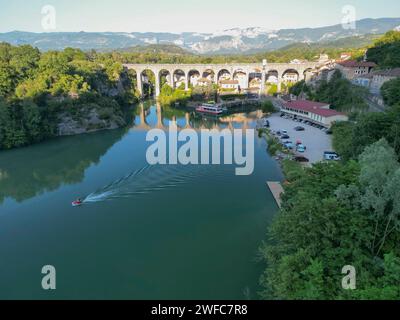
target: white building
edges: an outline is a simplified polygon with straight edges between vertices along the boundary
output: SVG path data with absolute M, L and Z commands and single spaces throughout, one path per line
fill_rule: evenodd
M 285 82 L 290 83 L 294 83 L 298 82 L 299 78 L 299 77 L 298 73 L 294 72 L 288 72 L 284 74 L 283 79 Z
M 219 82 L 220 84 L 221 89 L 231 90 L 234 91 L 238 91 L 239 89 L 239 81 L 235 80 L 222 80 Z
M 298 100 L 296 101 L 290 101 L 283 104 L 281 108 L 282 112 L 295 116 L 300 119 L 307 120 L 325 127 L 330 128 L 333 123 L 341 121 L 348 121 L 348 117 L 343 113 L 331 109 L 329 104 L 311 101 L 305 100 Z

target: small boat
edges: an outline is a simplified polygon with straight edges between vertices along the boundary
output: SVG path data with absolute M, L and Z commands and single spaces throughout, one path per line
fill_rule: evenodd
M 74 201 L 73 200 L 72 205 L 74 207 L 81 206 L 83 204 L 82 200 L 78 199 Z
M 203 104 L 197 108 L 196 107 L 196 111 L 200 113 L 204 113 L 216 115 L 220 115 L 224 112 L 224 108 L 220 107 L 219 105 L 213 104 Z

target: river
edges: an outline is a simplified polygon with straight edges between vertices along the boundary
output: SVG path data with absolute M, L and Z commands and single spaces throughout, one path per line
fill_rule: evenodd
M 219 128 L 253 126 L 260 112 L 241 112 L 219 122 L 172 109 L 160 110 L 154 103 L 146 102 L 133 112 L 129 128 L 55 139 L 25 148 L 0 152 L 0 299 L 258 299 L 258 282 L 264 266 L 256 260 L 258 248 L 265 238 L 267 227 L 278 209 L 266 185 L 266 180 L 282 180 L 282 175 L 279 166 L 267 153 L 265 140 L 255 137 L 255 170 L 251 176 L 236 176 L 233 165 L 209 165 L 187 166 L 180 165 L 148 166 L 145 155 L 150 142 L 145 140 L 147 130 L 156 126 L 166 128 L 172 118 L 181 126 Z M 44 264 L 56 267 L 56 290 L 43 290 L 41 284 L 43 275 L 41 271 Z M 73 208 L 70 202 L 78 197 L 89 200 L 82 206 Z

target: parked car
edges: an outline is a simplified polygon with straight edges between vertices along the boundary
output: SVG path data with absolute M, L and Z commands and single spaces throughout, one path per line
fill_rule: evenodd
M 279 131 L 283 134 L 288 134 L 287 130 L 281 130 Z
M 281 112 L 280 117 L 284 117 L 285 115 L 285 113 L 282 113 Z
M 297 149 L 296 147 L 297 152 L 304 153 L 306 151 L 306 147 L 302 144 L 297 145 Z
M 291 141 L 287 141 L 283 143 L 283 146 L 288 149 L 291 150 L 295 147 L 294 146 L 292 142 Z
M 290 136 L 286 134 L 285 134 L 281 136 L 281 139 L 290 139 Z
M 297 131 L 305 131 L 305 128 L 301 126 L 298 126 L 294 128 L 296 132 Z
M 330 160 L 337 161 L 341 160 L 340 156 L 335 152 L 334 152 L 326 151 L 328 152 L 324 152 L 324 159 L 330 161 Z
M 309 159 L 303 156 L 297 156 L 293 159 L 297 162 L 299 162 L 308 163 L 309 161 Z

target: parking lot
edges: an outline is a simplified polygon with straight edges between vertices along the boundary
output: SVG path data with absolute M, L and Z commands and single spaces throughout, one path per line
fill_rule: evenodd
M 287 135 L 291 138 L 282 140 L 285 141 L 289 140 L 295 144 L 299 139 L 306 148 L 306 152 L 302 153 L 295 152 L 295 154 L 303 156 L 309 159 L 312 164 L 324 160 L 324 151 L 333 151 L 332 144 L 332 136 L 327 134 L 326 132 L 313 126 L 297 122 L 291 119 L 287 119 L 280 117 L 280 112 L 272 115 L 268 118 L 271 131 L 276 132 L 282 130 L 287 130 Z M 294 128 L 299 126 L 304 127 L 306 131 L 296 131 Z

